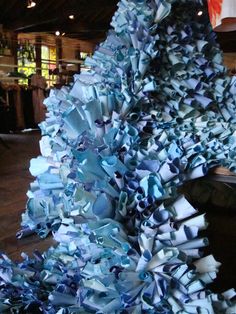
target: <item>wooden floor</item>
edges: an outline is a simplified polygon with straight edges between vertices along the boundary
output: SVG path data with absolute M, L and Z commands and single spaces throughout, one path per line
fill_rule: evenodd
M 30 182 L 34 179 L 29 172 L 29 165 L 30 159 L 39 155 L 39 145 L 40 133 L 36 131 L 36 132 L 20 134 L 0 134 L 0 137 L 8 147 L 7 149 L 0 140 L 0 251 L 6 252 L 9 256 L 15 260 L 19 260 L 21 251 L 31 254 L 36 248 L 43 252 L 45 250 L 51 245 L 56 243 L 50 238 L 43 240 L 37 236 L 33 236 L 19 240 L 17 240 L 15 234 L 20 229 L 21 215 L 24 211 L 27 198 L 26 193 L 29 187 Z
M 42 252 L 52 245 L 57 245 L 51 238 L 43 240 L 35 235 L 21 240 L 16 239 L 15 234 L 20 227 L 21 215 L 24 210 L 27 197 L 26 194 L 29 184 L 33 179 L 29 172 L 29 162 L 32 157 L 36 157 L 39 153 L 39 142 L 40 136 L 38 131 L 25 134 L 15 134 L 5 135 L 1 134 L 0 136 L 10 148 L 8 149 L 0 143 L 0 238 L 0 250 L 6 252 L 9 256 L 15 260 L 20 260 L 20 252 L 24 251 L 30 255 L 36 248 Z M 209 254 L 213 254 L 218 261 L 222 262 L 222 266 L 217 280 L 212 288 L 215 291 L 223 291 L 235 286 L 236 280 L 236 274 L 235 270 L 236 260 L 236 252 L 235 248 L 236 242 L 236 210 L 226 211 L 222 208 L 217 208 L 208 204 L 208 206 L 200 209 L 200 212 L 207 212 L 207 218 L 210 224 L 206 234 L 210 241 L 210 247 L 205 251 Z

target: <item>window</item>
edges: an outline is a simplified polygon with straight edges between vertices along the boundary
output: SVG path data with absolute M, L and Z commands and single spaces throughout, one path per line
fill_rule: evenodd
M 52 73 L 53 71 L 56 67 L 56 49 L 55 47 L 42 45 L 41 48 L 41 60 L 42 76 L 44 76 L 46 78 L 48 86 L 50 86 L 56 83 L 56 78 L 55 74 Z
M 19 42 L 18 45 L 17 55 L 18 63 L 18 72 L 24 75 L 25 75 L 25 80 L 24 78 L 20 80 L 19 81 L 20 84 L 28 84 L 28 79 L 27 79 L 30 75 L 35 73 L 36 64 L 35 59 L 35 48 L 33 44 L 32 45 L 29 41 L 25 41 L 23 42 Z
M 25 75 L 25 78 L 19 80 L 19 84 L 28 84 L 28 77 L 36 72 L 35 51 L 35 45 L 31 43 L 27 40 L 18 42 L 18 49 L 17 53 L 18 65 L 18 72 Z M 52 73 L 56 66 L 56 48 L 52 46 L 41 45 L 41 67 L 42 75 L 46 78 L 48 87 L 52 85 L 56 82 L 56 75 Z

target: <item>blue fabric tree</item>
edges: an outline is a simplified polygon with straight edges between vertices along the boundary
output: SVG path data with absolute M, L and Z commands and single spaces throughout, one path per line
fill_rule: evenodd
M 206 286 L 214 280 L 220 264 L 211 256 L 203 257 L 199 250 L 208 244 L 207 239 L 199 237 L 199 232 L 207 227 L 203 213 L 199 214 L 178 190 L 182 183 L 205 175 L 209 168 L 219 165 L 235 170 L 236 135 L 235 130 L 235 81 L 226 76 L 226 70 L 222 63 L 222 56 L 208 21 L 207 12 L 198 17 L 197 12 L 202 7 L 200 1 L 183 0 L 179 1 L 155 0 L 121 0 L 106 39 L 85 62 L 92 70 L 75 76 L 74 84 L 52 91 L 46 102 L 48 113 L 46 120 L 41 124 L 42 134 L 40 145 L 42 156 L 32 160 L 30 170 L 37 180 L 31 184 L 26 211 L 23 215 L 20 237 L 36 232 L 43 238 L 52 232 L 59 244 L 42 255 L 36 252 L 33 259 L 23 255 L 24 261 L 17 265 L 2 254 L 0 267 L 1 285 L 1 310 L 31 313 L 235 313 L 234 290 L 230 290 L 219 296 L 209 291 Z

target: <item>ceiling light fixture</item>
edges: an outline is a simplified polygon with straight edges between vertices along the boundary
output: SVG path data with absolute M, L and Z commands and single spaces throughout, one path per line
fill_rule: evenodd
M 67 17 L 70 17 L 68 18 L 72 20 L 76 17 L 72 14 Z
M 60 36 L 60 31 L 57 30 L 55 33 L 56 36 Z
M 204 15 L 203 14 L 203 11 L 199 10 L 201 11 L 198 11 L 197 15 L 200 16 Z
M 36 2 L 32 1 L 33 0 L 28 0 L 27 3 L 27 8 L 30 9 L 36 6 Z

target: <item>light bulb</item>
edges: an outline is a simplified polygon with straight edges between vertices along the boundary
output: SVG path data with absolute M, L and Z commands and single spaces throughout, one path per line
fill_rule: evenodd
M 56 36 L 60 36 L 60 31 L 57 30 L 55 33 Z
M 36 6 L 36 2 L 32 1 L 33 0 L 28 0 L 27 5 L 28 10 L 29 9 L 35 7 Z
M 200 16 L 202 16 L 203 12 L 204 11 L 199 10 L 201 11 L 198 11 L 197 15 Z
M 70 17 L 68 18 L 72 20 L 76 17 L 72 14 L 67 17 Z

